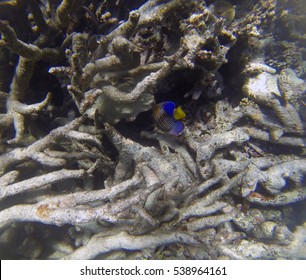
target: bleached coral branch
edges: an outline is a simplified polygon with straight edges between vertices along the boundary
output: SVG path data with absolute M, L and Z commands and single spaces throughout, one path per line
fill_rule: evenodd
M 11 184 L 6 186 L 0 190 L 0 200 L 5 198 L 11 196 L 28 191 L 43 187 L 46 185 L 69 179 L 79 179 L 85 176 L 85 174 L 86 174 L 84 170 L 69 170 L 61 169 L 63 170 L 56 171 L 43 175 L 34 177 L 30 179 L 21 181 L 17 183 Z
M 76 206 L 88 203 L 94 201 L 102 201 L 108 199 L 112 199 L 120 193 L 128 189 L 139 185 L 140 181 L 138 176 L 135 177 L 121 184 L 114 186 L 110 189 L 99 190 L 92 193 L 82 192 L 54 197 L 45 199 L 33 205 L 15 205 L 0 212 L 0 228 L 5 229 L 10 223 L 19 221 L 35 221 L 48 224 L 61 225 L 66 224 L 81 225 L 92 222 L 92 223 L 100 221 L 116 222 L 116 215 L 124 211 L 133 205 L 145 200 L 151 192 L 160 187 L 159 183 L 148 186 L 145 190 L 139 190 L 131 197 L 113 203 L 110 210 L 109 203 L 99 207 L 91 207 L 87 206 L 77 207 Z M 79 178 L 85 175 L 84 170 L 77 170 L 73 171 L 63 171 L 48 175 L 54 177 L 53 181 L 61 181 L 69 178 Z M 15 183 L 15 188 L 19 192 L 29 189 L 28 182 Z M 46 176 L 38 178 L 35 186 L 30 185 L 31 188 L 43 187 L 46 183 Z
M 0 55 L 1 65 L 0 118 L 0 243 L 5 249 L 0 252 L 12 252 L 12 257 L 81 259 L 86 258 L 194 258 L 205 259 L 228 258 L 236 259 L 259 258 L 297 258 L 305 256 L 303 240 L 305 218 L 301 215 L 289 216 L 298 209 L 304 211 L 306 201 L 305 182 L 305 86 L 303 70 L 296 74 L 293 61 L 285 69 L 267 65 L 267 42 L 274 38 L 276 0 L 258 1 L 254 8 L 241 1 L 237 4 L 240 16 L 229 20 L 203 1 L 162 0 L 149 0 L 137 9 L 125 14 L 137 1 L 89 1 L 62 0 L 55 3 L 51 1 L 16 1 L 0 3 L 0 17 L 9 21 L 0 21 Z M 187 114 L 182 135 L 175 137 L 154 129 L 150 111 L 156 102 L 176 101 Z M 59 77 L 60 87 L 49 81 L 47 70 Z M 13 24 L 11 15 L 4 15 L 4 10 L 22 16 Z M 45 98 L 41 89 L 55 88 L 52 100 L 49 92 Z M 7 75 L 3 69 L 10 69 L 18 61 L 15 72 Z M 40 120 L 47 126 L 36 133 L 34 125 L 40 126 Z M 15 139 L 7 141 L 13 135 L 12 124 L 15 124 Z M 40 82 L 40 76 L 48 78 Z M 32 12 L 29 18 L 25 11 Z
M 99 140 L 93 136 L 78 132 L 72 132 L 72 130 L 77 128 L 86 118 L 85 115 L 61 127 L 55 129 L 42 139 L 38 140 L 26 148 L 17 148 L 0 156 L 0 171 L 3 172 L 9 167 L 13 165 L 21 162 L 31 158 L 36 159 L 40 161 L 41 156 L 36 153 L 42 152 L 46 149 L 49 148 L 52 143 L 56 143 L 60 138 L 68 138 L 77 139 L 83 141 L 88 141 L 101 146 L 101 144 Z M 48 165 L 48 160 L 43 163 Z M 44 154 L 45 158 L 48 156 Z
M 225 250 L 222 250 L 224 254 L 229 256 L 236 255 L 243 259 L 273 259 L 276 255 L 283 258 L 304 259 L 306 256 L 306 251 L 304 239 L 305 235 L 305 224 L 297 227 L 294 233 L 294 241 L 292 241 L 290 245 L 287 246 L 270 244 L 260 243 L 255 244 L 244 240 L 240 244 L 236 245 L 229 245 L 231 244 L 224 245 L 220 245 L 220 248 L 225 248 Z
M 93 236 L 86 246 L 80 248 L 73 253 L 64 258 L 67 259 L 92 259 L 98 255 L 107 253 L 111 251 L 118 250 L 141 250 L 147 248 L 155 248 L 162 245 L 167 244 L 175 243 L 198 244 L 198 241 L 193 237 L 187 234 L 178 232 L 166 233 L 156 231 L 152 233 L 145 236 L 132 236 L 125 232 L 118 233 L 112 236 L 104 237 L 104 234 L 98 234 Z
M 42 49 L 37 46 L 32 44 L 28 44 L 18 39 L 16 34 L 13 28 L 10 27 L 9 22 L 0 20 L 0 31 L 2 34 L 2 39 L 4 43 L 8 48 L 22 57 L 23 57 L 32 61 L 37 61 L 41 59 L 47 59 L 45 60 L 56 59 L 60 54 L 60 49 L 58 49 L 46 48 Z

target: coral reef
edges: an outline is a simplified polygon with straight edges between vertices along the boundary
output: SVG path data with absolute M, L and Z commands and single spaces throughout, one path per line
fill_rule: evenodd
M 137 1 L 61 0 L 55 1 L 18 0 L 0 1 L 0 258 L 5 259 L 306 259 L 306 205 L 305 112 L 306 98 L 304 33 L 299 24 L 305 16 L 298 7 L 303 6 L 302 0 L 288 1 L 255 1 L 149 0 Z M 183 129 L 178 137 L 162 131 L 154 125 L 152 113 L 153 105 L 171 100 L 186 112 Z M 282 27 L 288 30 L 287 35 L 278 31 Z M 289 13 L 292 4 L 295 16 Z

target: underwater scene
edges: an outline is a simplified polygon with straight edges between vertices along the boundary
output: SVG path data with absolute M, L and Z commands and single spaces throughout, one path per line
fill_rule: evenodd
M 304 0 L 187 0 L 0 0 L 0 259 L 85 259 L 164 260 L 168 259 L 205 260 L 306 259 L 306 6 Z

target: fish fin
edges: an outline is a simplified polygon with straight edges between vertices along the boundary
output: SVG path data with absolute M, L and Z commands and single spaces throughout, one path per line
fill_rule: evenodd
M 184 124 L 180 121 L 175 121 L 175 122 L 172 128 L 169 132 L 169 134 L 176 136 L 178 136 L 183 132 L 184 128 Z

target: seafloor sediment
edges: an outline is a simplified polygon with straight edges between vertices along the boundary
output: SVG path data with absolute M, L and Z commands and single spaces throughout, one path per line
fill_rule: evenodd
M 231 1 L 173 0 L 112 0 L 108 1 L 96 0 L 17 0 L 0 2 L 0 259 L 306 259 L 306 160 L 305 156 L 306 86 L 305 77 L 306 35 L 306 8 L 303 0 L 236 0 Z M 171 100 L 186 113 L 183 131 L 177 136 L 169 134 L 152 116 L 153 105 Z

